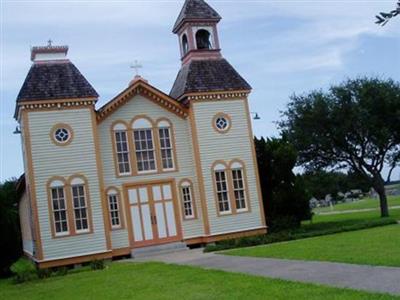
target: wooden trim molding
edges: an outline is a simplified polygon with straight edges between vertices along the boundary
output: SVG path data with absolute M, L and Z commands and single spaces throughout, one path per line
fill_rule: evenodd
M 212 126 L 215 131 L 220 134 L 225 134 L 229 132 L 232 126 L 232 119 L 228 114 L 221 112 L 217 112 L 219 113 L 216 113 L 212 120 Z M 220 129 L 218 128 L 216 123 L 218 118 L 224 118 L 228 123 L 226 128 L 224 129 Z
M 194 158 L 195 165 L 199 191 L 202 214 L 203 223 L 204 227 L 204 234 L 207 235 L 210 233 L 209 217 L 208 216 L 207 200 L 205 190 L 204 179 L 202 171 L 201 155 L 199 146 L 197 130 L 196 122 L 193 104 L 190 101 L 190 109 L 189 118 L 193 148 Z
M 76 264 L 80 264 L 85 262 L 89 262 L 93 260 L 97 260 L 108 259 L 112 258 L 112 252 L 110 251 L 106 251 L 108 252 L 94 254 L 79 256 L 69 258 L 57 259 L 45 261 L 38 261 L 37 264 L 40 270 L 41 269 L 50 268 L 64 266 Z
M 250 90 L 240 90 L 236 91 L 222 91 L 204 92 L 188 93 L 181 96 L 178 100 L 182 100 L 182 99 L 187 97 L 188 102 L 189 101 L 204 101 L 213 100 L 211 101 L 220 100 L 245 99 L 246 99 L 250 92 Z
M 24 141 L 26 157 L 27 161 L 27 177 L 26 179 L 29 193 L 28 195 L 31 202 L 32 208 L 32 215 L 35 249 L 34 257 L 39 260 L 43 259 L 43 249 L 41 241 L 41 233 L 36 194 L 36 185 L 34 173 L 33 159 L 32 156 L 31 142 L 28 112 L 26 111 L 22 111 L 22 129 Z
M 56 123 L 51 129 L 49 135 L 50 139 L 53 143 L 54 144 L 58 146 L 65 146 L 69 145 L 72 141 L 74 137 L 74 132 L 71 126 L 67 124 L 63 123 Z M 56 139 L 55 136 L 55 132 L 59 129 L 66 129 L 68 132 L 70 136 L 69 137 L 65 142 L 61 142 Z
M 182 212 L 182 219 L 185 221 L 189 221 L 198 219 L 197 212 L 197 203 L 196 203 L 194 190 L 193 183 L 189 178 L 185 178 L 180 180 L 177 187 L 179 190 L 180 199 Z M 192 208 L 193 212 L 193 217 L 186 217 L 185 214 L 184 200 L 183 193 L 182 188 L 183 190 L 183 183 L 184 183 L 187 182 L 190 189 L 191 195 Z
M 107 204 L 105 195 L 104 184 L 104 177 L 103 168 L 100 151 L 100 145 L 98 131 L 98 127 L 96 121 L 96 115 L 93 109 L 91 112 L 91 116 L 93 135 L 95 149 L 95 153 L 97 170 L 99 189 L 100 196 L 102 209 L 104 229 L 105 239 L 107 251 L 112 249 L 112 243 L 109 229 L 110 227 L 109 220 L 107 211 Z
M 115 186 L 109 186 L 105 191 L 107 202 L 108 213 L 109 219 L 109 223 L 110 225 L 109 230 L 114 231 L 125 229 L 125 215 L 124 210 L 125 212 L 123 205 L 122 206 L 123 201 L 121 198 L 122 196 L 120 190 L 120 189 Z M 119 210 L 120 226 L 115 228 L 112 227 L 111 213 L 110 212 L 109 208 L 110 208 L 109 204 L 109 200 L 108 196 L 110 195 L 110 191 L 116 191 L 118 206 Z
M 179 117 L 184 119 L 188 116 L 188 112 L 186 108 L 179 103 L 179 102 L 158 90 L 146 82 L 142 79 L 138 79 L 136 82 L 127 88 L 114 98 L 98 110 L 97 114 L 97 118 L 98 122 L 102 122 L 106 118 L 120 107 L 130 100 L 134 96 L 139 94 L 143 96 L 171 112 L 175 114 Z

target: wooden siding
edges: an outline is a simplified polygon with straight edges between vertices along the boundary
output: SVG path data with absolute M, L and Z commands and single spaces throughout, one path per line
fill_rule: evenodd
M 261 216 L 256 181 L 256 173 L 252 158 L 252 149 L 249 140 L 249 130 L 247 121 L 245 100 L 232 100 L 228 101 L 211 101 L 203 102 L 199 101 L 192 104 L 195 115 L 200 150 L 202 163 L 202 171 L 204 179 L 211 235 L 235 231 L 259 228 L 263 226 Z M 215 161 L 222 160 L 228 163 L 234 159 L 239 159 L 245 163 L 247 176 L 251 211 L 249 212 L 231 215 L 218 216 L 214 191 L 214 183 L 212 177 L 212 166 Z M 229 131 L 223 134 L 217 132 L 212 125 L 212 121 L 216 113 L 220 112 L 229 115 L 232 123 Z
M 188 178 L 193 182 L 196 202 L 196 207 L 198 214 L 198 218 L 194 220 L 188 220 L 182 221 L 183 238 L 204 235 L 200 204 L 199 189 L 197 179 L 195 175 L 195 166 L 193 158 L 193 153 L 189 121 L 180 118 L 141 95 L 137 95 L 99 124 L 100 146 L 102 158 L 104 174 L 105 188 L 112 186 L 119 188 L 122 192 L 122 184 L 175 178 L 177 184 L 181 179 Z M 117 177 L 114 164 L 111 131 L 111 127 L 114 122 L 118 120 L 122 120 L 128 123 L 136 116 L 144 114 L 154 121 L 160 118 L 167 118 L 173 123 L 175 137 L 177 158 L 179 170 L 174 172 L 152 174 L 144 175 Z M 114 249 L 129 246 L 128 236 L 126 228 L 123 230 L 112 231 L 112 248 Z M 182 208 L 179 204 L 180 215 L 182 220 Z M 178 189 L 176 194 L 180 195 Z M 125 214 L 130 212 L 124 210 Z M 124 193 L 121 193 L 122 198 Z
M 99 186 L 98 171 L 96 165 L 94 140 L 92 128 L 90 108 L 61 110 L 28 112 L 30 130 L 33 166 L 33 171 L 36 187 L 36 194 L 43 252 L 43 259 L 55 259 L 61 257 L 79 255 L 96 252 L 106 251 L 106 243 Z M 74 174 L 82 174 L 89 180 L 87 189 L 90 195 L 93 229 L 93 233 L 56 238 L 52 238 L 48 208 L 48 199 L 46 185 L 49 179 L 54 176 L 60 176 L 66 179 Z M 58 123 L 65 123 L 71 126 L 73 130 L 73 141 L 67 146 L 58 146 L 53 143 L 49 135 L 51 128 Z

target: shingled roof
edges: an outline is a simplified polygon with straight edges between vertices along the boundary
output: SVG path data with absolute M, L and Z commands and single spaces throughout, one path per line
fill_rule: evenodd
M 221 20 L 221 16 L 211 7 L 203 0 L 186 0 L 173 28 L 173 32 L 176 33 L 179 29 L 183 22 L 187 20 L 213 20 L 217 21 Z
M 194 60 L 182 67 L 178 74 L 170 93 L 171 97 L 178 99 L 185 94 L 190 93 L 201 92 L 249 90 L 252 88 L 225 59 L 217 59 L 215 60 Z
M 17 102 L 25 101 L 44 100 L 69 99 L 90 98 L 97 98 L 98 94 L 86 79 L 74 65 L 69 60 L 61 62 L 34 63 L 30 69 L 17 98 Z

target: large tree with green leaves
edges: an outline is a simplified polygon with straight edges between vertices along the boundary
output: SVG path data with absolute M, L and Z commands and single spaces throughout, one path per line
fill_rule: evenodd
M 305 187 L 300 176 L 296 176 L 293 172 L 297 159 L 297 152 L 284 136 L 283 138 L 259 139 L 255 138 L 255 145 L 263 198 L 264 210 L 266 221 L 270 231 L 277 231 L 300 226 L 301 221 L 311 219 L 311 213 L 309 203 L 310 195 L 306 192 Z
M 382 218 L 389 215 L 387 201 L 384 185 L 385 181 L 382 174 L 386 165 L 392 170 L 399 164 L 400 152 L 400 84 L 392 80 L 384 80 L 377 78 L 360 78 L 353 80 L 349 80 L 337 86 L 333 86 L 326 92 L 320 90 L 302 95 L 293 95 L 284 114 L 284 120 L 280 122 L 280 127 L 299 153 L 299 164 L 303 166 L 308 170 L 325 169 L 350 169 L 367 179 L 379 195 Z

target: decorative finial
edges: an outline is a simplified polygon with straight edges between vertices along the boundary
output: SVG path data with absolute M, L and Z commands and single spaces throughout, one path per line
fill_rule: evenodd
M 130 68 L 135 69 L 136 76 L 139 76 L 139 69 L 144 67 L 140 64 L 139 64 L 138 60 L 135 60 L 134 64 L 131 65 Z
M 46 42 L 48 42 L 48 45 L 46 46 L 51 47 L 52 46 L 52 42 L 54 42 L 50 39 Z

